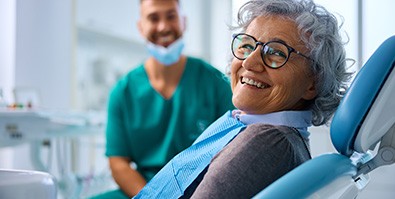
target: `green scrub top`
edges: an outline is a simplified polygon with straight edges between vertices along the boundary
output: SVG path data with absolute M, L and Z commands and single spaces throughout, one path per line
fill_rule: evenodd
M 192 144 L 195 139 L 213 122 L 227 111 L 233 109 L 231 89 L 228 78 L 222 73 L 207 63 L 197 58 L 188 57 L 183 75 L 171 99 L 164 99 L 151 85 L 143 65 L 139 66 L 130 72 L 117 83 L 110 94 L 108 109 L 108 117 L 106 133 L 106 156 L 118 156 L 127 157 L 137 164 L 137 169 L 144 177 L 148 181 L 174 156 Z

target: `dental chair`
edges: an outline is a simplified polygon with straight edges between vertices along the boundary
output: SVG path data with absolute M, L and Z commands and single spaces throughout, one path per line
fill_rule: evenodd
M 22 170 L 16 170 L 0 169 L 0 199 L 24 199 L 28 198 L 47 199 L 57 199 L 57 188 L 55 178 L 51 175 L 47 173 L 43 172 Z
M 356 198 L 369 182 L 369 172 L 382 166 L 395 163 L 395 72 L 394 68 L 395 62 L 395 36 L 392 36 L 382 43 L 362 68 L 355 78 L 336 111 L 330 126 L 330 134 L 333 145 L 338 153 L 321 155 L 306 162 L 285 175 L 257 194 L 254 198 L 268 198 L 272 199 L 281 198 L 343 198 L 347 199 Z

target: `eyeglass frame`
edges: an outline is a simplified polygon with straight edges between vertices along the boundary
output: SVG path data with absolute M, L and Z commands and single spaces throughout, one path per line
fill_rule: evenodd
M 308 56 L 296 50 L 292 47 L 285 43 L 286 42 L 272 40 L 265 43 L 259 41 L 254 37 L 253 36 L 246 33 L 237 33 L 232 35 L 233 38 L 231 44 L 231 50 L 234 57 L 240 60 L 244 60 L 248 58 L 251 54 L 244 58 L 240 58 L 237 56 L 236 56 L 234 51 L 233 46 L 235 40 L 239 35 L 243 35 L 247 36 L 251 38 L 255 41 L 255 48 L 251 53 L 257 49 L 259 45 L 262 45 L 262 47 L 260 51 L 261 58 L 264 64 L 270 68 L 274 69 L 278 69 L 285 65 L 287 63 L 292 52 L 305 58 L 309 60 L 314 62 L 314 60 Z M 288 55 L 286 59 L 283 64 L 277 67 L 273 67 L 266 63 L 263 56 L 267 54 L 264 51 L 264 47 L 271 43 L 278 43 L 283 45 L 287 48 L 288 52 Z

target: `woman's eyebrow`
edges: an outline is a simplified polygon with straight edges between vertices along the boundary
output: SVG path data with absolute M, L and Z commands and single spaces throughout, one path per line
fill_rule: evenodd
M 275 38 L 272 38 L 267 42 L 272 41 L 278 42 L 288 45 L 288 43 L 284 41 L 284 40 L 277 37 L 273 37 Z

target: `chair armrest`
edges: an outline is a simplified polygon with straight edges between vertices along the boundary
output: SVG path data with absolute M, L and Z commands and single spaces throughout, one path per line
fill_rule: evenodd
M 304 163 L 282 177 L 263 190 L 254 197 L 255 199 L 268 198 L 305 198 L 322 188 L 336 179 L 345 176 L 350 176 L 351 179 L 356 173 L 356 168 L 348 157 L 338 154 L 325 154 L 310 160 Z

